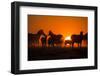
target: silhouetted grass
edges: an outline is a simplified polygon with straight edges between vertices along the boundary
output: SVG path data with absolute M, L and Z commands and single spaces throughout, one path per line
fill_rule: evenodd
M 29 61 L 36 60 L 49 60 L 62 59 L 74 59 L 87 58 L 88 56 L 88 52 L 87 47 L 76 48 L 72 48 L 68 47 L 70 48 L 66 47 L 63 48 L 59 47 L 38 47 L 36 48 L 28 48 L 28 59 Z

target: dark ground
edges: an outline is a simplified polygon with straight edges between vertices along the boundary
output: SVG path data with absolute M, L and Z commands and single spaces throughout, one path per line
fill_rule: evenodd
M 29 61 L 36 60 L 49 60 L 62 59 L 74 59 L 87 58 L 88 56 L 88 52 L 87 47 L 77 48 L 72 48 L 68 47 L 70 48 L 66 47 L 63 48 L 59 47 L 39 47 L 37 48 L 28 48 L 28 59 Z

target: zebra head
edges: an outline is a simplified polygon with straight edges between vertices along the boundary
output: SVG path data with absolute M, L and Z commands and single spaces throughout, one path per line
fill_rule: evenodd
M 44 31 L 42 29 L 38 31 L 37 34 L 40 35 L 44 35 Z

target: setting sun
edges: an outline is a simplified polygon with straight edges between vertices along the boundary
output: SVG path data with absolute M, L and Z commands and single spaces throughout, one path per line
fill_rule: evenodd
M 72 37 L 68 36 L 64 39 L 67 40 L 71 40 L 71 38 Z

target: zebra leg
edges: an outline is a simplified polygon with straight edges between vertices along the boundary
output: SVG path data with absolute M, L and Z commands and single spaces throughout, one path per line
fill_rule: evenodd
M 70 42 L 70 46 L 71 48 L 71 44 Z
M 54 48 L 54 43 L 52 45 Z
M 80 47 L 80 44 L 78 42 L 78 47 Z
M 72 49 L 74 45 L 74 44 L 73 42 L 72 45 Z
M 82 45 L 80 42 L 80 49 Z

